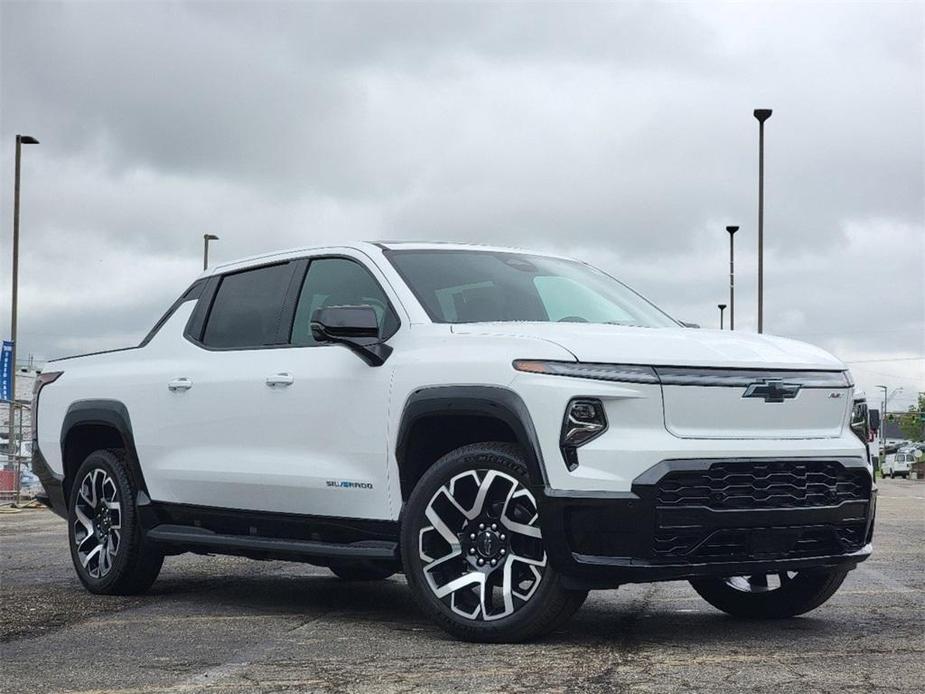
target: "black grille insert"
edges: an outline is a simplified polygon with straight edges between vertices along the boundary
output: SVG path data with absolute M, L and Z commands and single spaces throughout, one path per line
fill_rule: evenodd
M 833 506 L 845 501 L 867 501 L 870 497 L 870 477 L 865 469 L 847 469 L 838 462 L 824 461 L 749 461 L 747 462 L 715 463 L 705 470 L 688 471 L 678 470 L 667 473 L 656 485 L 656 504 L 661 507 L 700 506 L 716 510 L 790 508 Z
M 700 529 L 688 532 L 667 531 L 661 530 L 656 533 L 654 547 L 655 557 L 667 559 L 683 559 L 687 561 L 727 561 L 795 558 L 835 555 L 857 551 L 863 546 L 864 523 L 847 525 L 818 525 L 757 528 L 727 528 L 714 530 Z

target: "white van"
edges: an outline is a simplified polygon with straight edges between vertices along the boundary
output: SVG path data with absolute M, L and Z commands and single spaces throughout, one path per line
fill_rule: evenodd
M 911 464 L 916 460 L 914 453 L 905 451 L 887 455 L 882 470 L 883 476 L 893 478 L 900 476 L 907 478 L 909 477 Z

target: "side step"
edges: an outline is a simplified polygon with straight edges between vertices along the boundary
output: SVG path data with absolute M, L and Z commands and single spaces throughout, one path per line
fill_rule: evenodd
M 210 550 L 216 553 L 231 553 L 264 552 L 275 555 L 377 560 L 398 560 L 397 542 L 375 540 L 341 544 L 313 541 L 252 536 L 219 534 L 202 527 L 162 524 L 154 527 L 146 532 L 146 538 L 156 543 Z

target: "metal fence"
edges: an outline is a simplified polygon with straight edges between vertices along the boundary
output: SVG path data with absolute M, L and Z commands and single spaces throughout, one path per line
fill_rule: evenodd
M 2 403 L 0 409 L 6 414 L 5 421 L 0 420 L 0 493 L 0 503 L 19 502 L 25 497 L 30 499 L 32 490 L 22 490 L 23 469 L 31 473 L 32 414 L 30 404 L 19 398 L 11 408 L 8 402 Z M 13 425 L 11 430 L 10 423 L 11 415 Z M 31 474 L 25 476 L 31 478 Z

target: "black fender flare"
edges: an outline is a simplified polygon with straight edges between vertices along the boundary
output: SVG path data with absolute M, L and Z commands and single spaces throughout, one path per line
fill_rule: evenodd
M 532 418 L 526 405 L 517 393 L 505 387 L 482 385 L 427 386 L 413 391 L 407 399 L 403 410 L 396 440 L 395 455 L 400 471 L 408 449 L 410 435 L 415 423 L 424 417 L 436 415 L 447 416 L 470 416 L 475 415 L 491 417 L 501 421 L 513 431 L 517 442 L 524 450 L 532 486 L 541 489 L 547 484 L 541 449 Z
M 79 426 L 88 425 L 106 426 L 114 430 L 119 434 L 126 452 L 126 460 L 129 466 L 129 471 L 133 476 L 138 489 L 147 496 L 147 487 L 144 480 L 136 449 L 131 421 L 127 407 L 120 401 L 112 399 L 88 399 L 74 402 L 69 407 L 63 419 L 60 440 L 62 462 L 67 460 L 66 444 L 70 433 Z

